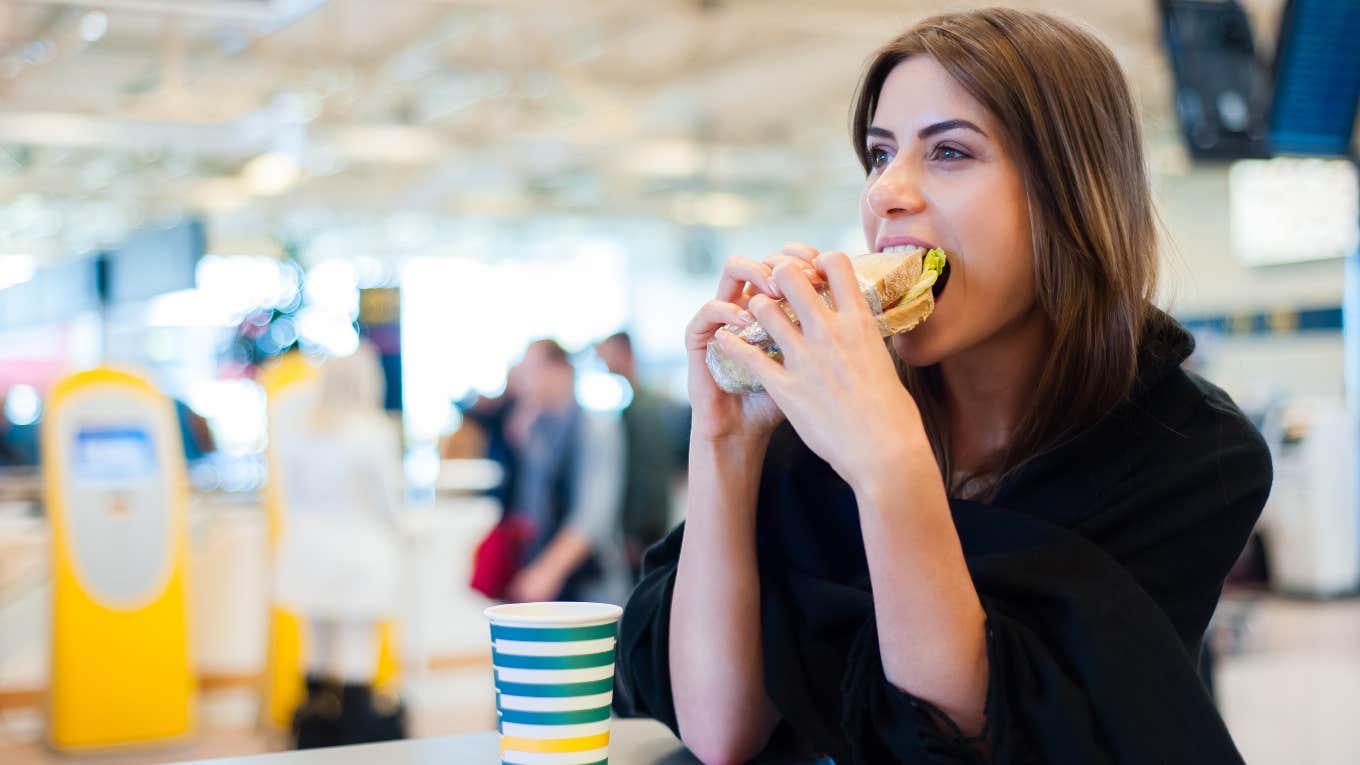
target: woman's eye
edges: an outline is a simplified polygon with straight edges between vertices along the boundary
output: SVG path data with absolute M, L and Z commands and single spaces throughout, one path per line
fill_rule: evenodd
M 936 147 L 932 153 L 932 159 L 948 162 L 957 161 L 971 157 L 967 153 L 956 147 L 945 145 L 941 145 Z
M 882 147 L 871 147 L 868 152 L 869 163 L 871 167 L 876 169 L 881 168 L 890 163 L 892 159 L 892 155 L 890 151 Z

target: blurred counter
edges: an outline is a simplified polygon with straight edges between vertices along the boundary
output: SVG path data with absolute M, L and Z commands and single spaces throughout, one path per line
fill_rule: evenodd
M 267 565 L 266 516 L 252 495 L 213 494 L 192 496 L 190 510 L 192 613 L 191 627 L 198 667 L 205 684 L 239 684 L 252 682 L 264 668 L 270 579 Z M 403 667 L 410 677 L 419 676 L 431 665 L 467 663 L 490 653 L 481 610 L 490 603 L 467 586 L 474 547 L 500 516 L 494 499 L 441 493 L 435 502 L 405 508 L 399 517 L 406 547 L 405 598 L 400 607 Z M 30 694 L 46 686 L 49 643 L 49 532 L 46 519 L 27 512 L 0 514 L 0 697 Z

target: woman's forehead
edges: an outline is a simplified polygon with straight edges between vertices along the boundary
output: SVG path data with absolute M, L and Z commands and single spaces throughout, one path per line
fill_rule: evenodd
M 892 130 L 901 140 L 903 130 L 913 135 L 921 128 L 947 120 L 964 119 L 986 128 L 994 124 L 988 111 L 970 94 L 933 58 L 926 56 L 913 56 L 895 66 L 883 83 L 871 125 Z

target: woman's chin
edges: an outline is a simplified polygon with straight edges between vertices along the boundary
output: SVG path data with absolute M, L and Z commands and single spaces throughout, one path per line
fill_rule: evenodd
M 939 362 L 941 355 L 939 351 L 939 343 L 934 341 L 934 333 L 928 321 L 909 332 L 897 335 L 892 338 L 892 347 L 897 358 L 907 365 L 913 367 L 924 367 L 933 365 Z

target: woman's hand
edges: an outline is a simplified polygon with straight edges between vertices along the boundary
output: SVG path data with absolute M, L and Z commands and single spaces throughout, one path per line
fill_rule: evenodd
M 793 306 L 801 326 L 796 326 L 766 294 L 752 295 L 747 308 L 783 350 L 783 366 L 733 335 L 722 331 L 716 338 L 732 359 L 750 370 L 765 387 L 774 404 L 789 419 L 806 444 L 855 488 L 893 468 L 896 461 L 917 454 L 926 437 L 915 402 L 902 385 L 846 254 L 835 252 L 818 255 L 812 263 L 801 265 L 797 259 L 785 259 L 772 269 L 776 286 Z M 819 277 L 829 284 L 835 308 L 827 308 L 813 285 Z
M 688 358 L 688 391 L 693 412 L 692 435 L 714 443 L 740 438 L 761 439 L 767 437 L 782 420 L 783 415 L 767 393 L 742 395 L 725 393 L 716 385 L 706 365 L 707 346 L 722 325 L 747 326 L 755 319 L 747 310 L 750 301 L 758 295 L 770 302 L 785 297 L 773 277 L 774 268 L 785 263 L 796 263 L 808 268 L 818 251 L 803 245 L 789 242 L 780 254 L 771 255 L 763 263 L 735 256 L 725 263 L 715 299 L 705 304 L 689 323 L 686 332 L 686 347 Z

